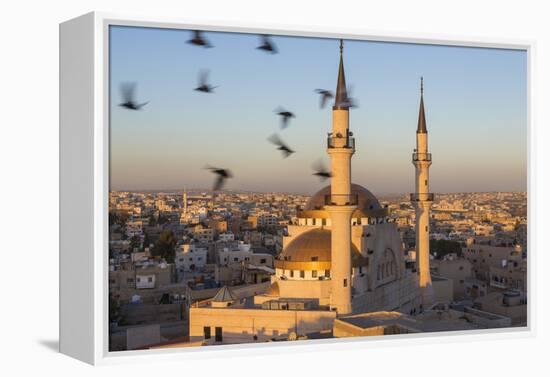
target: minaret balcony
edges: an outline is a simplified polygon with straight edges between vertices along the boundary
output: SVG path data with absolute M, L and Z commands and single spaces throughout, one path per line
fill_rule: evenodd
M 332 148 L 346 148 L 351 149 L 355 152 L 355 140 L 354 138 L 350 136 L 346 136 L 338 134 L 334 135 L 331 132 L 327 138 L 327 148 L 331 149 Z
M 413 153 L 413 162 L 420 161 L 431 161 L 432 159 L 431 153 Z
M 413 202 L 426 201 L 430 201 L 430 202 L 434 201 L 434 193 L 411 193 L 410 196 L 410 200 Z
M 354 193 L 356 194 L 335 194 L 325 195 L 325 205 L 332 205 L 349 206 L 353 206 L 358 204 L 358 194 Z

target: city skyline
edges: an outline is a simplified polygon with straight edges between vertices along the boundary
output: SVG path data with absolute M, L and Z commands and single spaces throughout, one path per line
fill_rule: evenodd
M 206 33 L 207 37 L 216 48 L 204 49 L 184 43 L 191 36 L 189 31 L 126 27 L 115 27 L 111 32 L 111 190 L 153 191 L 209 188 L 214 177 L 202 167 L 207 164 L 228 168 L 236 175 L 225 187 L 229 190 L 260 192 L 287 192 L 311 194 L 329 182 L 321 182 L 312 175 L 311 164 L 325 154 L 324 131 L 329 132 L 331 103 L 319 111 L 316 88 L 335 90 L 337 40 L 328 39 L 273 36 L 280 54 L 271 55 L 255 49 L 259 42 L 259 36 L 230 33 Z M 360 107 L 351 111 L 352 130 L 358 141 L 352 180 L 378 194 L 399 194 L 413 191 L 414 181 L 410 158 L 413 149 L 419 98 L 419 76 L 426 78 L 424 96 L 431 149 L 434 156 L 431 178 L 433 192 L 526 191 L 526 54 L 522 51 L 358 41 L 345 41 L 346 76 Z M 138 81 L 137 100 L 152 101 L 142 110 L 129 112 L 117 106 L 121 102 L 118 93 L 120 82 Z M 210 68 L 212 85 L 220 85 L 214 94 L 195 93 L 196 74 L 203 68 Z M 275 147 L 266 141 L 276 131 L 297 153 L 283 160 Z M 279 120 L 272 110 L 281 105 L 297 114 L 287 130 L 279 130 Z

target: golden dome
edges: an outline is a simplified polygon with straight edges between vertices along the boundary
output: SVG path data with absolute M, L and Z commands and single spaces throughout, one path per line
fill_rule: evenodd
M 386 216 L 386 209 L 381 206 L 375 195 L 365 188 L 357 184 L 351 184 L 351 193 L 357 195 L 357 207 L 352 216 L 353 218 L 372 217 L 382 217 Z M 331 193 L 331 186 L 329 185 L 316 192 L 308 201 L 305 206 L 303 211 L 297 217 L 314 218 L 329 218 L 328 213 L 324 210 L 325 202 L 325 197 Z
M 323 228 L 319 228 L 310 230 L 299 235 L 284 248 L 279 257 L 275 262 L 275 268 L 298 270 L 326 270 L 330 269 L 331 255 L 331 231 Z M 363 257 L 353 243 L 351 245 L 352 263 L 353 267 L 366 265 L 366 258 Z

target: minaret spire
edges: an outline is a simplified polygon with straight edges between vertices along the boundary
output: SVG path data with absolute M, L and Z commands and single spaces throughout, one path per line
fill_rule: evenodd
M 346 83 L 345 78 L 343 58 L 343 41 L 344 40 L 340 39 L 340 59 L 338 77 L 336 92 L 335 101 L 333 109 L 349 109 L 349 104 Z
M 429 169 L 432 162 L 432 156 L 428 148 L 428 135 L 426 124 L 423 97 L 424 86 L 422 76 L 420 82 L 420 92 L 421 96 L 417 130 L 416 133 L 416 148 L 413 154 L 412 162 L 415 167 L 415 192 L 411 194 L 411 200 L 415 209 L 415 221 L 417 269 L 419 282 L 419 286 L 422 290 L 422 297 L 423 307 L 426 308 L 433 302 L 433 290 L 430 272 L 429 239 L 429 227 L 430 211 L 434 196 L 429 189 Z
M 425 114 L 423 98 L 424 87 L 423 82 L 423 77 L 421 77 L 420 82 L 421 80 L 421 84 L 420 89 L 421 95 L 419 111 L 418 125 L 417 129 L 417 133 L 427 133 Z

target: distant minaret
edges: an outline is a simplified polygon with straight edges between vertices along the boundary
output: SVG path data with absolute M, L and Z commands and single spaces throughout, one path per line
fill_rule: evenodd
M 187 212 L 187 200 L 188 202 L 187 196 L 187 192 L 186 188 L 184 188 L 183 193 L 183 211 L 186 216 Z
M 429 304 L 433 293 L 430 271 L 429 250 L 429 226 L 430 208 L 433 201 L 433 194 L 429 192 L 429 168 L 431 164 L 431 153 L 428 153 L 428 135 L 425 116 L 423 97 L 423 78 L 421 78 L 421 92 L 418 125 L 416 133 L 416 148 L 412 158 L 412 162 L 415 167 L 415 193 L 411 194 L 411 200 L 415 208 L 416 224 L 416 253 L 417 269 L 419 277 L 419 286 L 424 290 L 423 295 L 424 307 Z
M 327 152 L 331 160 L 331 192 L 325 199 L 325 208 L 331 217 L 331 281 L 330 306 L 332 310 L 336 310 L 338 315 L 351 313 L 352 309 L 351 300 L 351 215 L 356 208 L 357 200 L 351 193 L 351 158 L 355 151 L 354 139 L 349 131 L 349 110 L 350 104 L 348 99 L 344 73 L 343 56 L 343 43 L 340 39 L 340 58 L 338 78 L 333 112 L 332 133 L 329 133 L 327 144 Z

